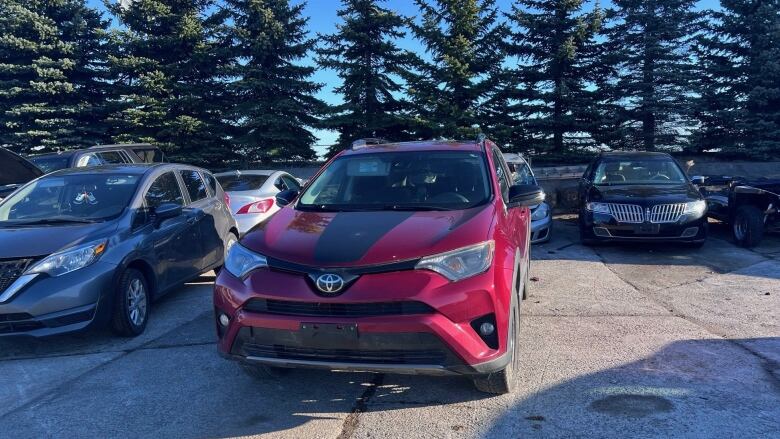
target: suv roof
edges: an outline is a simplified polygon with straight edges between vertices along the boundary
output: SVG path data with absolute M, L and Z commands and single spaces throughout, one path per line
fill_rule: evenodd
M 605 158 L 630 158 L 634 157 L 643 158 L 650 158 L 671 157 L 671 155 L 667 153 L 661 152 L 639 151 L 612 151 L 610 152 L 601 152 L 598 156 Z
M 365 145 L 343 151 L 340 155 L 351 155 L 378 152 L 394 152 L 417 151 L 457 150 L 478 151 L 483 151 L 483 142 L 471 141 L 441 140 L 434 141 L 391 142 Z M 493 144 L 488 139 L 486 143 Z
M 128 143 L 126 144 L 115 144 L 97 145 L 87 148 L 91 150 L 102 149 L 112 149 L 135 148 L 158 148 L 152 144 L 146 143 Z

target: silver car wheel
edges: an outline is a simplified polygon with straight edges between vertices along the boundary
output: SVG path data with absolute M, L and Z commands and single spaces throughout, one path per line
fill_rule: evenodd
M 129 318 L 133 325 L 138 326 L 142 326 L 146 318 L 147 310 L 147 296 L 143 283 L 140 279 L 136 278 L 130 282 L 127 293 L 127 301 Z

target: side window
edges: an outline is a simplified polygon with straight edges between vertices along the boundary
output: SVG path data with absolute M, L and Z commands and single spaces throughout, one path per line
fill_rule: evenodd
M 284 176 L 280 177 L 282 178 L 288 188 L 293 190 L 300 191 L 301 187 L 297 180 L 289 176 Z
M 288 188 L 284 180 L 280 177 L 275 180 L 274 185 L 278 190 L 283 191 L 288 189 Z
M 76 164 L 76 167 L 83 167 L 100 166 L 102 163 L 100 159 L 94 154 L 86 154 L 80 157 L 79 158 Z
M 207 198 L 208 194 L 205 184 L 198 171 L 194 170 L 181 170 L 180 174 L 183 180 L 191 202 L 195 202 Z
M 153 148 L 152 149 L 146 148 L 137 148 L 132 151 L 139 156 L 144 163 L 156 163 L 164 161 L 163 153 L 159 149 Z
M 508 202 L 510 179 L 508 174 L 506 170 L 506 166 L 500 153 L 493 149 L 493 159 L 495 170 L 497 176 L 504 201 Z
M 210 173 L 206 172 L 203 173 L 203 174 L 206 180 L 206 182 L 210 189 L 212 194 L 216 195 L 217 193 L 217 183 L 215 178 Z
M 184 200 L 177 180 L 175 176 L 172 172 L 167 172 L 159 177 L 149 188 L 145 196 L 145 200 L 147 205 L 150 209 L 154 209 L 165 203 L 174 203 L 184 206 Z
M 99 156 L 103 164 L 119 164 L 126 163 L 130 162 L 129 158 L 128 158 L 123 154 L 119 151 L 107 151 L 99 153 Z

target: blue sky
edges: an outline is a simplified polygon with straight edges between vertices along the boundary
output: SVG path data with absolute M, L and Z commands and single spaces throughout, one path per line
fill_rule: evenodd
M 341 0 L 309 0 L 306 5 L 304 14 L 309 18 L 309 32 L 326 34 L 334 32 L 338 21 L 337 11 L 341 6 Z M 340 99 L 333 93 L 333 89 L 339 85 L 339 80 L 334 72 L 324 69 L 319 69 L 315 74 L 313 79 L 324 86 L 318 97 L 329 103 L 337 103 Z M 418 10 L 413 0 L 386 0 L 384 6 L 392 9 L 405 16 L 415 16 Z M 319 137 L 317 152 L 321 153 L 325 150 L 326 146 L 335 142 L 337 135 L 333 132 L 319 131 L 315 133 Z M 412 38 L 408 37 L 398 43 L 402 48 L 414 51 L 422 51 L 421 45 Z M 719 4 L 719 0 L 702 0 L 698 2 L 700 8 L 716 8 Z M 497 0 L 498 7 L 503 11 L 508 11 L 514 0 Z M 87 0 L 90 5 L 101 10 L 105 10 L 102 0 Z M 609 6 L 609 0 L 601 0 L 602 6 Z M 307 63 L 313 62 L 309 59 Z

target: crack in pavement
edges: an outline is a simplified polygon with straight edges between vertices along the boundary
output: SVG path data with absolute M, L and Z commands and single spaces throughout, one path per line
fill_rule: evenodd
M 357 429 L 359 422 L 360 414 L 368 410 L 368 404 L 376 393 L 379 387 L 383 384 L 385 376 L 384 374 L 376 374 L 373 379 L 370 386 L 368 386 L 357 400 L 350 413 L 344 420 L 338 439 L 348 439 L 352 437 Z
M 46 391 L 22 405 L 6 413 L 0 414 L 0 421 L 12 415 L 16 414 L 36 405 L 40 402 L 53 398 L 65 392 L 72 385 L 84 377 L 101 369 L 105 368 L 119 360 L 122 359 L 135 352 L 156 348 L 154 346 L 150 347 L 152 343 L 165 337 L 184 326 L 204 317 L 213 312 L 209 310 L 201 313 L 194 318 L 185 322 L 142 344 L 135 348 L 128 349 L 123 351 L 117 351 L 121 354 L 115 357 L 93 367 L 51 389 Z

